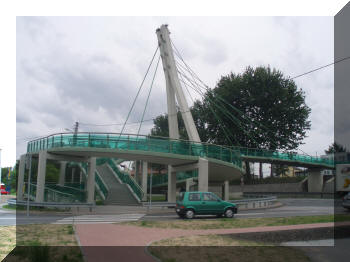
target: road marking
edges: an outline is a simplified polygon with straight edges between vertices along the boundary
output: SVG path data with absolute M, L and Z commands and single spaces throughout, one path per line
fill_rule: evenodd
M 56 221 L 51 224 L 73 224 L 71 223 L 78 224 L 84 224 L 105 223 L 114 223 L 130 221 L 136 221 L 143 217 L 145 215 L 143 214 L 124 214 L 120 215 L 107 215 L 103 216 L 99 215 L 92 215 L 73 217 L 67 217 Z

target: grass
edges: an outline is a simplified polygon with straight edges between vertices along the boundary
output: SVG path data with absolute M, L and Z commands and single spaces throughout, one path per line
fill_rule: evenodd
M 304 253 L 299 250 L 290 247 L 268 246 L 261 246 L 265 244 L 251 241 L 245 241 L 234 239 L 224 235 L 202 235 L 200 236 L 179 237 L 171 239 L 167 239 L 152 243 L 152 245 L 148 247 L 149 252 L 153 255 L 157 257 L 162 261 L 167 262 L 179 262 L 184 261 L 188 262 L 207 261 L 217 262 L 222 261 L 233 261 L 248 262 L 252 261 L 267 262 L 279 262 L 281 261 L 292 262 L 296 261 L 301 262 L 309 262 L 310 260 Z
M 152 195 L 152 201 L 156 202 L 160 201 L 158 202 L 162 201 L 166 201 L 166 196 L 164 195 Z M 150 197 L 148 194 L 147 199 L 148 202 L 150 198 Z
M 16 227 L 14 226 L 1 226 L 0 229 L 0 261 L 1 261 L 6 257 L 8 253 L 10 253 L 12 249 L 16 246 Z
M 161 240 L 156 242 L 152 243 L 152 246 L 261 246 L 264 244 L 260 243 L 251 241 L 234 239 L 225 235 L 217 235 L 212 234 L 208 235 L 198 235 L 174 238 Z
M 301 216 L 278 218 L 255 218 L 233 219 L 224 218 L 222 219 L 199 219 L 187 220 L 165 221 L 144 221 L 126 222 L 123 224 L 146 227 L 159 228 L 189 229 L 214 229 L 237 228 L 241 228 L 263 226 L 278 226 L 289 225 L 308 224 L 319 223 L 334 222 L 334 215 L 321 215 L 319 216 Z M 335 219 L 337 222 L 350 221 L 350 215 L 346 214 L 336 215 Z
M 20 246 L 78 246 L 74 235 L 74 230 L 72 225 L 66 225 L 44 224 L 30 224 L 28 225 L 17 225 L 17 245 Z

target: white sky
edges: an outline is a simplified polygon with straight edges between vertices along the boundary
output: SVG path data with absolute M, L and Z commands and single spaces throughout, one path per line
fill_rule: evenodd
M 155 29 L 163 23 L 168 23 L 172 38 L 186 61 L 209 86 L 214 86 L 220 77 L 230 72 L 239 73 L 247 66 L 269 65 L 283 71 L 285 75 L 294 76 L 333 61 L 333 17 L 329 17 L 24 17 L 17 17 L 17 27 L 10 29 L 11 36 L 16 36 L 16 90 L 14 90 L 13 79 L 9 87 L 1 88 L 1 97 L 6 97 L 1 109 L 3 121 L 0 136 L 0 146 L 3 150 L 2 155 L 2 166 L 14 164 L 14 160 L 25 152 L 27 138 L 63 131 L 65 127 L 70 129 L 76 120 L 87 123 L 118 123 L 124 120 L 157 43 Z M 310 154 L 321 153 L 333 140 L 333 67 L 296 79 L 296 84 L 306 92 L 306 102 L 312 109 L 311 117 L 312 127 L 302 149 Z M 151 118 L 166 111 L 164 78 L 160 69 L 145 119 Z M 142 98 L 130 120 L 135 121 L 140 119 L 146 93 L 142 93 Z M 121 129 L 115 126 L 102 130 L 95 127 L 93 130 L 117 132 Z M 133 132 L 137 131 L 137 126 L 131 126 L 126 131 Z M 141 130 L 144 134 L 148 133 L 150 125 L 146 126 Z M 14 128 L 14 109 L 17 119 L 16 131 Z M 333 15 L 342 5 L 333 8 Z M 42 14 L 52 12 L 52 8 Z M 15 19 L 13 15 L 8 20 Z M 85 130 L 92 130 L 85 126 Z

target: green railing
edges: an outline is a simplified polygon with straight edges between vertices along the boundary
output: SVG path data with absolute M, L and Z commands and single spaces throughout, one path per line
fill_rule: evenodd
M 268 150 L 260 149 L 256 149 L 240 147 L 232 147 L 233 150 L 238 151 L 243 158 L 246 157 L 258 157 L 274 159 L 279 160 L 295 161 L 300 162 L 312 164 L 319 164 L 331 167 L 334 167 L 334 160 L 306 155 L 298 154 L 290 152 L 283 152 Z
M 159 153 L 166 153 L 187 156 L 205 157 L 220 160 L 231 163 L 238 168 L 243 167 L 239 153 L 235 150 L 222 146 L 205 143 L 200 143 L 189 141 L 157 137 L 130 135 L 124 135 L 108 133 L 78 133 L 78 135 L 74 135 L 71 133 L 61 133 L 52 135 L 29 142 L 27 148 L 27 152 L 37 152 L 41 150 L 62 147 L 84 147 L 107 148 L 123 150 L 138 150 Z
M 198 177 L 198 170 L 193 170 L 191 171 L 181 172 L 177 172 L 176 175 L 176 182 L 181 182 L 189 178 Z M 163 174 L 159 175 L 153 175 L 152 178 L 152 188 L 153 186 L 166 185 L 168 182 L 168 174 Z M 150 183 L 150 177 L 148 177 L 148 186 Z
M 48 188 L 45 184 L 44 191 L 44 202 L 60 202 L 71 203 L 78 202 L 76 196 L 71 194 L 58 191 L 51 188 Z M 31 199 L 35 199 L 36 196 L 37 186 L 38 185 L 30 183 L 30 195 Z M 27 187 L 27 183 L 25 183 L 25 193 L 26 195 L 28 191 Z
M 108 190 L 105 185 L 102 181 L 100 177 L 96 171 L 95 173 L 95 181 L 99 187 L 103 194 L 106 199 L 108 195 Z
M 105 198 L 107 198 L 108 194 L 108 190 L 105 185 L 102 181 L 102 180 L 99 175 L 98 172 L 95 172 L 95 183 L 97 184 Z M 84 169 L 85 173 L 86 175 L 88 171 L 88 168 L 87 163 L 81 163 L 81 167 Z
M 78 201 L 79 202 L 86 202 L 86 198 L 87 196 L 85 191 L 73 187 L 67 186 L 63 186 L 56 184 L 46 184 L 45 186 L 46 188 L 54 190 L 61 193 L 65 193 L 71 195 L 73 198 L 74 196 L 74 202 Z
M 137 195 L 140 200 L 144 199 L 143 198 L 144 193 L 142 189 L 138 184 L 128 173 L 124 172 L 121 171 L 117 166 L 112 159 L 108 158 L 106 161 L 113 170 L 118 176 L 120 180 L 124 183 L 128 184 L 136 195 Z

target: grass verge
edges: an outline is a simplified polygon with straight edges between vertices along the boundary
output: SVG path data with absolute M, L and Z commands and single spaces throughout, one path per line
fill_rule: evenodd
M 346 214 L 341 214 L 335 216 L 331 215 L 309 216 L 301 216 L 278 218 L 255 218 L 229 219 L 225 218 L 221 219 L 200 219 L 186 220 L 164 221 L 143 221 L 127 222 L 123 224 L 138 226 L 156 228 L 163 228 L 186 229 L 214 229 L 237 228 L 253 227 L 262 226 L 278 226 L 289 225 L 308 224 L 319 223 L 334 222 L 334 217 L 337 222 L 350 221 L 350 215 Z
M 154 243 L 148 247 L 149 252 L 164 262 L 176 262 L 187 261 L 185 262 L 209 261 L 213 262 L 220 261 L 233 261 L 248 262 L 252 261 L 267 262 L 279 262 L 281 261 L 292 262 L 296 261 L 301 262 L 310 262 L 309 258 L 299 250 L 290 247 L 268 246 L 261 246 L 263 243 L 233 239 L 224 235 L 204 235 L 200 236 L 181 237 L 163 240 Z
M 16 245 L 16 227 L 14 226 L 1 226 L 0 229 L 0 261 L 2 261 L 7 255 L 7 254 L 11 252 Z
M 0 227 L 0 237 L 1 241 L 0 248 L 0 259 L 6 261 L 18 261 L 25 262 L 38 261 L 42 262 L 51 261 L 62 261 L 83 262 L 83 256 L 74 235 L 74 229 L 72 225 L 63 225 L 41 224 L 35 225 L 20 225 L 9 227 Z

